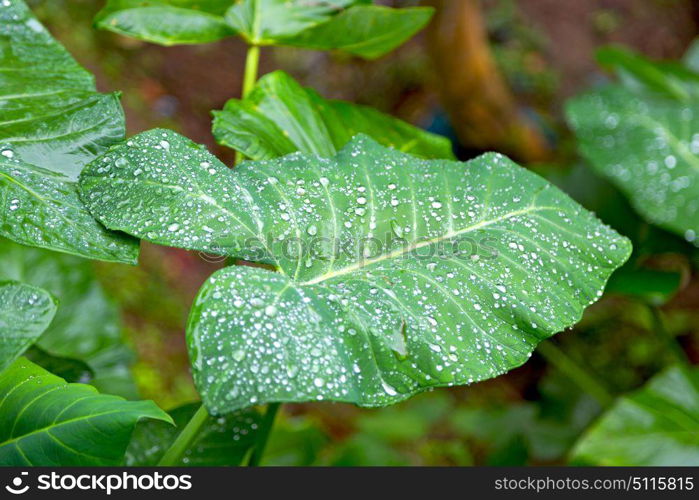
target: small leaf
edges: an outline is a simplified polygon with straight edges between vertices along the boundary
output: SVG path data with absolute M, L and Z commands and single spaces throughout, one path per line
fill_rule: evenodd
M 607 466 L 699 466 L 699 458 L 699 369 L 678 366 L 661 373 L 652 379 L 641 389 L 620 399 L 580 440 L 572 452 L 572 461 L 577 464 Z
M 432 387 L 465 384 L 497 376 L 525 362 L 539 341 L 574 324 L 587 306 L 599 298 L 609 275 L 629 257 L 631 244 L 547 182 L 501 156 L 490 153 L 465 164 L 446 160 L 425 161 L 381 146 L 365 137 L 357 137 L 332 159 L 296 154 L 266 162 L 245 162 L 231 171 L 198 145 L 170 131 L 152 131 L 137 136 L 85 170 L 81 177 L 82 196 L 93 212 L 108 228 L 123 230 L 153 242 L 273 264 L 279 273 L 252 267 L 231 267 L 218 272 L 205 284 L 195 302 L 188 325 L 188 341 L 195 380 L 206 405 L 215 415 L 270 401 L 334 400 L 375 407 L 394 403 Z
M 118 397 L 99 394 L 92 386 L 80 384 L 67 384 L 64 380 L 49 373 L 25 359 L 20 359 L 0 375 L 0 466 L 94 466 L 117 465 L 123 460 L 124 454 L 134 428 L 139 420 L 147 418 L 171 423 L 171 418 L 151 401 L 130 402 Z
M 294 37 L 281 40 L 280 44 L 318 50 L 337 50 L 367 59 L 375 59 L 393 50 L 404 43 L 426 26 L 433 14 L 433 8 L 421 7 L 395 9 L 379 6 L 358 6 L 347 10 L 328 21 L 303 32 Z
M 16 282 L 8 281 L 0 281 L 0 373 L 9 366 L 33 344 L 46 329 L 51 322 L 56 312 L 56 300 L 47 292 L 39 288 Z
M 684 236 L 689 241 L 694 241 L 699 230 L 699 136 L 694 131 L 699 130 L 699 116 L 693 108 L 694 104 L 645 93 L 640 94 L 616 85 L 575 98 L 567 103 L 567 116 L 578 138 L 582 154 L 598 172 L 607 178 L 629 198 L 635 210 L 649 222 Z
M 370 136 L 382 144 L 412 154 L 428 158 L 453 158 L 452 147 L 447 139 L 424 131 L 371 108 L 337 100 L 326 100 L 311 89 L 302 87 L 286 73 L 278 71 L 266 75 L 259 80 L 255 88 L 245 100 L 230 99 L 222 111 L 214 111 L 213 132 L 218 142 L 239 151 L 249 158 L 255 160 L 270 159 L 298 151 L 331 157 L 357 134 L 362 133 Z
M 92 75 L 78 65 L 37 20 L 21 0 L 6 0 L 0 8 L 0 25 L 4 34 L 0 38 L 0 72 L 3 76 L 0 91 L 0 108 L 3 112 L 0 121 L 0 208 L 0 234 L 19 243 L 107 261 L 134 263 L 138 254 L 137 242 L 130 238 L 107 231 L 91 217 L 76 195 L 75 181 L 83 166 L 124 136 L 124 117 L 116 95 L 97 94 Z
M 225 22 L 223 15 L 227 9 L 232 4 L 232 0 L 109 0 L 106 6 L 95 16 L 95 23 L 97 27 L 157 44 L 168 46 L 179 44 L 194 44 L 212 42 L 235 34 L 234 30 Z
M 258 410 L 250 409 L 219 417 L 210 417 L 182 457 L 181 466 L 219 467 L 240 465 L 249 451 L 256 444 L 257 432 L 261 419 Z M 176 408 L 170 414 L 177 427 L 154 421 L 146 421 L 138 425 L 127 450 L 125 464 L 129 466 L 155 466 L 194 414 L 200 405 L 195 403 Z
M 54 320 L 39 340 L 37 345 L 53 357 L 77 359 L 86 362 L 95 373 L 95 378 L 90 382 L 101 391 L 128 397 L 135 396 L 136 390 L 128 368 L 134 355 L 122 342 L 120 313 L 115 303 L 108 298 L 95 275 L 92 263 L 84 259 L 40 249 L 25 247 L 0 238 L 0 280 L 16 280 L 45 289 L 58 299 L 60 306 Z M 44 363 L 29 358 L 53 373 L 59 374 Z

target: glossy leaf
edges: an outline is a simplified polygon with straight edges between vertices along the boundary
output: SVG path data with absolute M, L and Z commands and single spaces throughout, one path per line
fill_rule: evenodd
M 581 152 L 598 172 L 615 184 L 630 200 L 633 206 L 647 221 L 684 236 L 690 241 L 694 241 L 699 230 L 699 134 L 699 118 L 693 104 L 643 93 L 639 94 L 619 86 L 612 86 L 578 97 L 569 102 L 567 108 L 568 118 L 579 140 Z
M 223 15 L 232 4 L 234 0 L 109 0 L 106 6 L 95 16 L 95 23 L 97 27 L 143 40 L 167 46 L 179 44 L 194 44 L 212 42 L 236 33 L 225 21 Z
M 279 273 L 253 267 L 232 267 L 218 272 L 205 284 L 193 306 L 188 329 L 188 340 L 195 381 L 208 408 L 216 415 L 268 401 L 334 400 L 374 407 L 394 403 L 430 387 L 463 384 L 494 377 L 524 363 L 539 341 L 574 324 L 587 306 L 599 298 L 609 275 L 628 258 L 631 244 L 547 182 L 499 155 L 489 154 L 465 164 L 443 160 L 425 161 L 381 146 L 365 137 L 357 137 L 332 160 L 299 154 L 264 162 L 245 162 L 232 171 L 199 146 L 170 131 L 152 131 L 137 136 L 85 170 L 81 178 L 82 195 L 94 213 L 107 227 L 122 230 L 156 243 L 222 254 L 275 265 Z
M 128 369 L 133 356 L 129 349 L 123 344 L 121 336 L 121 323 L 117 306 L 106 295 L 95 275 L 91 262 L 75 257 L 39 249 L 24 247 L 0 238 L 0 279 L 16 280 L 46 289 L 59 300 L 60 307 L 53 322 L 39 340 L 38 346 L 53 356 L 77 359 L 86 362 L 95 373 L 95 377 L 91 382 L 102 391 L 112 393 L 124 396 L 135 396 L 135 388 Z M 47 367 L 43 362 L 36 361 L 42 366 Z
M 2 112 L 0 125 L 0 235 L 20 243 L 101 260 L 134 263 L 138 253 L 137 243 L 131 238 L 109 232 L 95 221 L 77 197 L 75 180 L 82 167 L 112 144 L 122 139 L 124 134 L 124 117 L 116 95 L 102 95 L 95 91 L 93 77 L 77 64 L 36 19 L 21 0 L 8 0 L 0 6 L 0 76 L 0 108 Z
M 69 384 L 25 359 L 20 359 L 0 375 L 0 466 L 92 466 L 117 465 L 122 461 L 133 430 L 138 421 L 146 418 L 170 422 L 171 418 L 151 401 L 129 402 L 119 397 L 100 395 L 93 386 L 78 384 Z
M 453 158 L 452 147 L 447 139 L 424 131 L 372 108 L 337 100 L 326 100 L 311 89 L 302 87 L 286 73 L 279 71 L 263 76 L 245 100 L 233 99 L 229 100 L 222 111 L 214 111 L 213 133 L 218 142 L 239 151 L 249 158 L 256 160 L 271 159 L 298 151 L 332 158 L 356 134 L 362 133 L 370 136 L 383 145 L 426 158 Z
M 699 466 L 699 370 L 695 368 L 674 367 L 651 379 L 642 389 L 620 399 L 581 439 L 572 452 L 573 463 L 610 466 Z
M 251 409 L 220 417 L 210 417 L 199 432 L 196 438 L 184 453 L 180 466 L 239 466 L 256 441 L 256 431 L 260 423 L 260 415 L 257 410 Z M 126 454 L 125 465 L 130 466 L 155 466 L 200 406 L 199 404 L 189 404 L 177 408 L 169 413 L 176 424 L 176 428 L 163 422 L 151 421 L 143 422 L 137 426 Z
M 21 283 L 10 281 L 0 281 L 0 373 L 9 366 L 31 346 L 46 329 L 51 322 L 56 312 L 56 301 L 49 293 L 41 289 Z

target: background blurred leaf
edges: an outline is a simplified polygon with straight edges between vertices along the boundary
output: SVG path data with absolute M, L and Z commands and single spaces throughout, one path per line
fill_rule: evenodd
M 426 132 L 372 108 L 337 100 L 326 100 L 311 89 L 302 87 L 286 73 L 279 71 L 263 76 L 245 100 L 230 99 L 222 111 L 214 111 L 213 133 L 219 143 L 239 151 L 250 159 L 259 160 L 274 158 L 298 151 L 327 157 L 331 157 L 357 134 L 362 133 L 368 135 L 383 145 L 426 158 L 453 158 L 452 148 L 448 139 Z
M 97 27 L 142 40 L 167 46 L 179 44 L 194 44 L 212 42 L 236 33 L 225 21 L 223 15 L 233 2 L 233 0 L 109 0 L 106 6 L 95 16 L 95 23 Z
M 180 466 L 239 466 L 250 450 L 256 444 L 257 430 L 261 420 L 260 414 L 255 408 L 219 417 L 209 417 L 190 447 L 185 451 Z M 125 466 L 155 466 L 200 406 L 198 403 L 181 406 L 169 412 L 176 427 L 163 422 L 151 420 L 138 424 L 126 453 Z
M 171 418 L 151 401 L 128 402 L 118 397 L 99 394 L 93 386 L 79 384 L 69 384 L 25 359 L 20 359 L 0 375 L 0 466 L 93 466 L 116 465 L 121 462 L 134 428 L 139 420 L 146 418 L 171 422 Z
M 37 365 L 49 372 L 71 383 L 88 383 L 93 379 L 94 375 L 93 371 L 87 364 L 80 360 L 54 356 L 35 345 L 34 344 L 24 355 L 27 359 Z
M 365 137 L 357 137 L 333 159 L 296 155 L 265 162 L 245 162 L 232 171 L 194 143 L 172 132 L 152 131 L 135 137 L 84 171 L 80 179 L 83 196 L 102 223 L 160 244 L 207 251 L 219 251 L 235 257 L 273 262 L 280 273 L 252 267 L 231 267 L 218 272 L 204 285 L 193 307 L 188 328 L 188 341 L 195 380 L 209 411 L 218 414 L 264 402 L 327 399 L 383 407 L 431 387 L 463 384 L 496 376 L 524 363 L 538 342 L 578 321 L 584 308 L 599 298 L 609 274 L 629 257 L 630 244 L 544 180 L 498 155 L 485 155 L 466 164 L 441 160 L 426 161 L 383 147 Z M 371 237 L 382 244 L 365 251 L 319 253 L 317 237 L 333 246 L 345 241 L 354 246 Z M 475 254 L 471 242 L 488 238 L 488 255 Z M 283 250 L 292 236 L 292 252 Z M 468 250 L 452 248 L 467 242 Z M 294 332 L 279 338 L 275 332 Z
M 695 466 L 699 464 L 699 382 L 699 370 L 677 366 L 654 377 L 643 388 L 620 399 L 579 441 L 572 453 L 572 462 L 576 464 L 614 466 Z
M 21 281 L 44 288 L 58 298 L 60 306 L 53 322 L 38 342 L 38 346 L 53 356 L 76 359 L 86 362 L 95 373 L 95 379 L 91 382 L 102 391 L 132 398 L 136 397 L 136 391 L 129 370 L 132 355 L 122 342 L 121 323 L 117 306 L 107 297 L 95 277 L 92 265 L 89 261 L 66 255 L 17 245 L 7 240 L 0 239 L 0 279 L 8 279 Z M 38 360 L 39 364 L 49 369 Z
M 0 280 L 0 373 L 9 366 L 31 346 L 47 328 L 56 313 L 56 301 L 49 293 L 42 289 L 17 282 Z

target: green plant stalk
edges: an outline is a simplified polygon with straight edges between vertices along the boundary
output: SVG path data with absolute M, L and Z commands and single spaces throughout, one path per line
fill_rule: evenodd
M 540 343 L 537 350 L 547 361 L 558 369 L 568 377 L 584 391 L 597 400 L 600 405 L 605 408 L 610 407 L 614 401 L 614 397 L 604 385 L 568 356 L 551 341 L 545 341 Z
M 651 316 L 654 332 L 664 340 L 668 349 L 674 357 L 674 361 L 679 364 L 686 365 L 689 361 L 685 352 L 677 341 L 667 330 L 664 325 L 661 311 L 656 305 L 648 305 Z
M 255 86 L 257 79 L 259 69 L 260 51 L 260 46 L 256 45 L 250 45 L 248 48 L 246 59 L 242 92 L 242 99 L 245 99 L 251 93 Z M 236 151 L 235 160 L 235 164 L 239 163 L 245 158 L 240 152 Z
M 254 467 L 259 465 L 265 450 L 277 414 L 282 403 L 269 403 L 263 421 L 261 424 L 255 446 L 248 462 L 248 466 Z
M 167 450 L 159 462 L 157 466 L 178 466 L 184 454 L 191 445 L 201 430 L 203 426 L 209 417 L 209 414 L 203 404 L 202 404 L 183 429 L 171 446 Z

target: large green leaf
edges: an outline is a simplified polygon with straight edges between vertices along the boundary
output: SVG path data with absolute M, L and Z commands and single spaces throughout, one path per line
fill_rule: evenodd
M 225 22 L 223 16 L 234 0 L 109 0 L 106 6 L 96 15 L 95 22 L 97 27 L 158 44 L 166 45 L 207 43 L 233 35 L 235 31 Z
M 267 401 L 335 400 L 375 407 L 397 402 L 430 387 L 463 384 L 494 377 L 525 362 L 539 341 L 576 323 L 585 307 L 599 298 L 609 275 L 629 257 L 630 244 L 553 186 L 500 155 L 489 154 L 465 164 L 446 160 L 425 161 L 381 146 L 365 137 L 357 137 L 333 159 L 297 154 L 266 162 L 245 162 L 231 171 L 198 145 L 170 131 L 152 131 L 137 136 L 85 170 L 81 177 L 81 193 L 93 212 L 107 227 L 132 233 L 156 243 L 227 255 L 275 265 L 279 273 L 253 267 L 232 267 L 218 272 L 205 284 L 193 307 L 187 332 L 194 377 L 207 406 L 215 415 Z
M 699 230 L 699 133 L 699 116 L 694 99 L 690 102 L 644 93 L 640 93 L 615 85 L 575 98 L 567 104 L 567 116 L 579 139 L 581 153 L 587 158 L 597 171 L 606 177 L 627 195 L 635 209 L 648 221 L 684 236 L 690 241 L 694 241 Z
M 190 446 L 185 451 L 181 460 L 180 466 L 239 466 L 247 454 L 256 443 L 257 433 L 261 418 L 258 410 L 250 409 L 219 417 L 209 417 Z M 177 427 L 154 421 L 142 422 L 136 429 L 126 453 L 125 465 L 130 466 L 153 466 L 157 464 L 178 435 L 199 408 L 200 404 L 188 404 L 169 412 Z
M 222 111 L 214 111 L 213 132 L 218 142 L 239 151 L 249 158 L 256 160 L 271 159 L 298 151 L 332 158 L 356 134 L 362 133 L 370 136 L 382 144 L 409 153 L 429 158 L 453 158 L 452 147 L 447 139 L 421 130 L 372 108 L 337 100 L 325 100 L 311 89 L 302 87 L 286 73 L 279 71 L 263 76 L 245 100 L 233 99 L 229 100 Z
M 74 182 L 83 166 L 105 150 L 110 145 L 122 139 L 124 134 L 124 117 L 116 95 L 103 95 L 96 92 L 93 77 L 76 63 L 35 18 L 21 0 L 7 0 L 0 8 L 0 106 L 2 113 L 0 124 L 0 234 L 22 244 L 41 247 L 101 260 L 134 263 L 138 252 L 137 244 L 130 238 L 107 231 L 93 219 L 77 197 Z
M 93 386 L 78 384 L 69 384 L 25 359 L 20 359 L 0 375 L 0 466 L 58 466 L 117 465 L 123 460 L 124 454 L 134 428 L 139 420 L 147 418 L 169 422 L 171 418 L 151 401 L 128 402 L 119 397 L 100 395 Z
M 133 356 L 123 343 L 121 335 L 121 323 L 117 306 L 108 298 L 96 278 L 90 261 L 63 254 L 21 246 L 0 238 L 0 279 L 16 280 L 46 289 L 59 300 L 60 307 L 53 322 L 39 340 L 38 345 L 54 356 L 77 359 L 87 362 L 95 373 L 92 383 L 102 391 L 112 393 L 118 388 L 117 394 L 131 397 L 135 395 L 135 387 L 131 378 L 128 366 Z
M 580 464 L 614 466 L 699 466 L 699 368 L 674 367 L 655 377 L 643 388 L 619 400 L 581 439 L 572 452 L 573 462 Z
M 56 301 L 48 292 L 39 288 L 12 281 L 0 281 L 0 372 L 6 368 L 22 354 L 27 348 L 31 346 L 46 329 L 51 322 L 56 312 Z

